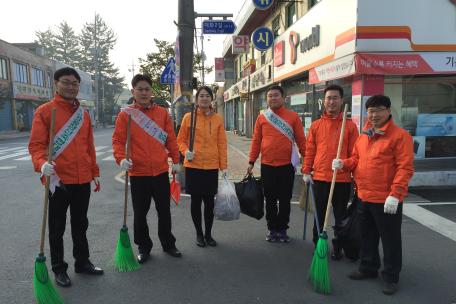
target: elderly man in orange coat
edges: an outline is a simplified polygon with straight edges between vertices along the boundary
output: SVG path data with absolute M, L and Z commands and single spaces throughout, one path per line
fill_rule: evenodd
M 29 149 L 35 171 L 51 177 L 51 194 L 49 198 L 49 238 L 52 268 L 57 285 L 67 287 L 71 285 L 71 281 L 67 274 L 68 265 L 64 260 L 63 236 L 65 231 L 67 211 L 70 207 L 71 219 L 71 231 L 73 242 L 73 251 L 75 272 L 97 275 L 103 274 L 103 270 L 93 265 L 89 259 L 89 251 L 86 233 L 89 225 L 87 215 L 91 190 L 89 185 L 93 179 L 96 186 L 95 191 L 99 190 L 99 168 L 96 161 L 93 133 L 89 114 L 81 107 L 76 97 L 79 91 L 80 77 L 76 70 L 67 67 L 56 71 L 54 75 L 55 92 L 54 99 L 37 108 L 33 121 L 29 144 Z M 53 164 L 47 163 L 51 114 L 52 108 L 56 108 L 56 114 Z
M 349 278 L 355 280 L 362 280 L 377 277 L 380 266 L 380 259 L 378 247 L 380 238 L 382 240 L 384 268 L 382 272 L 382 276 L 384 283 L 383 293 L 390 295 L 395 293 L 398 289 L 399 274 L 402 266 L 402 251 L 401 230 L 403 201 L 408 191 L 408 184 L 414 172 L 413 161 L 414 154 L 412 137 L 403 129 L 394 124 L 391 114 L 391 102 L 388 96 L 376 95 L 369 98 L 365 103 L 368 120 L 362 133 L 356 143 L 351 157 L 343 160 L 335 159 L 332 164 L 333 169 L 340 169 L 353 171 L 361 204 L 359 208 L 361 225 L 361 262 L 358 270 L 350 274 Z

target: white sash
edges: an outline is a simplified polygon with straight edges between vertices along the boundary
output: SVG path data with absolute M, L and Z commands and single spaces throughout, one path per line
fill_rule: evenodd
M 149 135 L 155 139 L 164 146 L 166 144 L 167 136 L 167 132 L 160 128 L 155 122 L 142 112 L 140 110 L 133 108 L 129 107 L 122 110 L 130 115 L 137 125 L 145 131 Z
M 84 120 L 84 110 L 80 105 L 75 112 L 65 124 L 54 137 L 54 145 L 53 160 L 57 159 L 58 157 L 67 147 L 76 136 L 83 124 Z M 50 176 L 50 192 L 54 193 L 56 187 L 60 185 L 60 179 L 57 174 Z
M 292 145 L 291 158 L 291 162 L 294 168 L 298 167 L 300 163 L 300 159 L 297 147 L 295 142 L 293 129 L 286 121 L 276 114 L 269 108 L 262 113 L 266 119 L 270 124 L 291 141 Z

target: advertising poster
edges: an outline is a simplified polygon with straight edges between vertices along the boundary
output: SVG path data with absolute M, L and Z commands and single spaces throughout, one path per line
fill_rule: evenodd
M 417 125 L 416 136 L 456 136 L 456 114 L 418 114 L 417 119 Z
M 413 138 L 414 154 L 414 158 L 416 159 L 425 158 L 425 143 L 426 137 L 424 136 L 414 136 Z

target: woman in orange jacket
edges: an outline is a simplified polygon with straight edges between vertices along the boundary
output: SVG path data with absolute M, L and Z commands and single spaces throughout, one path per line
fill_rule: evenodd
M 223 121 L 221 116 L 213 111 L 211 104 L 214 98 L 211 88 L 203 86 L 198 89 L 195 97 L 196 103 L 196 126 L 193 134 L 193 149 L 190 150 L 191 113 L 187 113 L 184 117 L 177 139 L 179 150 L 185 157 L 184 165 L 185 169 L 186 190 L 191 196 L 191 214 L 197 232 L 196 244 L 201 247 L 210 246 L 216 246 L 216 242 L 212 237 L 211 232 L 214 216 L 214 199 L 218 186 L 218 171 L 221 170 L 223 174 L 227 174 L 227 141 Z M 205 230 L 205 234 L 203 235 L 202 225 L 201 206 L 203 200 L 205 206 L 204 210 Z

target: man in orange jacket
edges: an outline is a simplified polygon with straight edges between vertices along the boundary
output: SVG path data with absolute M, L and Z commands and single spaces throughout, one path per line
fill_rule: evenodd
M 154 199 L 158 220 L 158 234 L 163 250 L 173 257 L 180 257 L 181 253 L 175 246 L 176 240 L 171 231 L 170 192 L 168 150 L 173 162 L 172 170 L 174 174 L 180 170 L 178 148 L 171 118 L 168 112 L 163 108 L 151 102 L 152 82 L 148 75 L 136 74 L 132 80 L 132 94 L 134 98 L 134 104 L 124 109 L 118 116 L 112 140 L 114 158 L 121 168 L 129 171 L 131 187 L 132 202 L 134 211 L 134 240 L 138 247 L 139 253 L 137 257 L 139 263 L 145 263 L 149 258 L 153 243 L 149 235 L 149 230 L 147 222 L 147 214 L 150 208 L 152 198 Z M 131 128 L 130 159 L 126 159 L 126 147 L 128 115 L 132 116 Z
M 341 110 L 343 105 L 343 88 L 337 85 L 331 85 L 324 89 L 324 103 L 325 111 L 320 119 L 313 122 L 307 135 L 306 150 L 304 160 L 303 179 L 306 184 L 313 184 L 315 196 L 317 212 L 320 226 L 318 231 L 322 230 L 325 216 L 332 177 L 331 164 L 337 153 L 338 143 L 343 119 Z M 333 245 L 332 259 L 339 260 L 342 258 L 342 251 L 337 236 L 338 229 L 341 225 L 346 213 L 347 204 L 350 196 L 351 186 L 351 173 L 339 171 L 337 175 L 332 202 L 335 221 L 334 237 L 332 241 Z M 346 124 L 341 152 L 341 158 L 349 158 L 359 134 L 356 124 L 347 118 Z M 316 222 L 314 222 L 313 235 L 313 241 L 315 245 L 319 237 L 317 231 Z
M 361 262 L 358 271 L 351 273 L 348 277 L 354 280 L 361 280 L 377 277 L 380 266 L 380 260 L 378 248 L 379 240 L 382 240 L 384 268 L 382 272 L 382 276 L 384 283 L 383 293 L 390 295 L 395 293 L 398 288 L 399 275 L 402 265 L 402 252 L 401 229 L 403 201 L 407 194 L 409 181 L 413 174 L 413 141 L 411 136 L 403 129 L 395 125 L 391 116 L 391 100 L 385 95 L 376 95 L 369 98 L 366 103 L 368 121 L 356 143 L 351 157 L 343 160 L 335 159 L 332 164 L 333 169 L 353 170 L 355 180 L 361 204 L 359 211 L 361 224 Z
M 267 226 L 269 231 L 266 238 L 267 241 L 272 242 L 280 241 L 286 243 L 290 241 L 287 232 L 291 207 L 290 208 L 295 173 L 295 169 L 299 164 L 298 148 L 301 155 L 304 156 L 305 150 L 305 138 L 302 123 L 297 113 L 287 109 L 284 106 L 284 92 L 282 87 L 278 86 L 272 86 L 267 91 L 267 100 L 269 108 L 262 113 L 256 120 L 249 156 L 249 160 L 248 173 L 252 173 L 255 162 L 261 152 L 261 175 L 266 203 L 266 214 Z M 277 207 L 277 201 L 279 201 L 279 207 Z
M 67 67 L 56 71 L 54 75 L 54 83 L 56 90 L 53 100 L 38 107 L 34 115 L 29 144 L 29 150 L 36 173 L 41 172 L 42 176 L 51 176 L 51 193 L 49 199 L 49 238 L 52 268 L 57 285 L 67 287 L 71 285 L 71 281 L 67 274 L 68 265 L 64 260 L 63 236 L 65 231 L 67 209 L 70 208 L 75 272 L 98 275 L 103 274 L 103 270 L 93 265 L 89 259 L 89 251 L 86 233 L 88 226 L 87 214 L 91 190 L 89 185 L 93 179 L 96 186 L 95 191 L 100 190 L 99 175 L 99 168 L 96 161 L 93 133 L 90 116 L 80 105 L 76 97 L 79 91 L 80 77 L 76 70 Z M 56 109 L 54 152 L 52 165 L 47 162 L 52 109 Z

